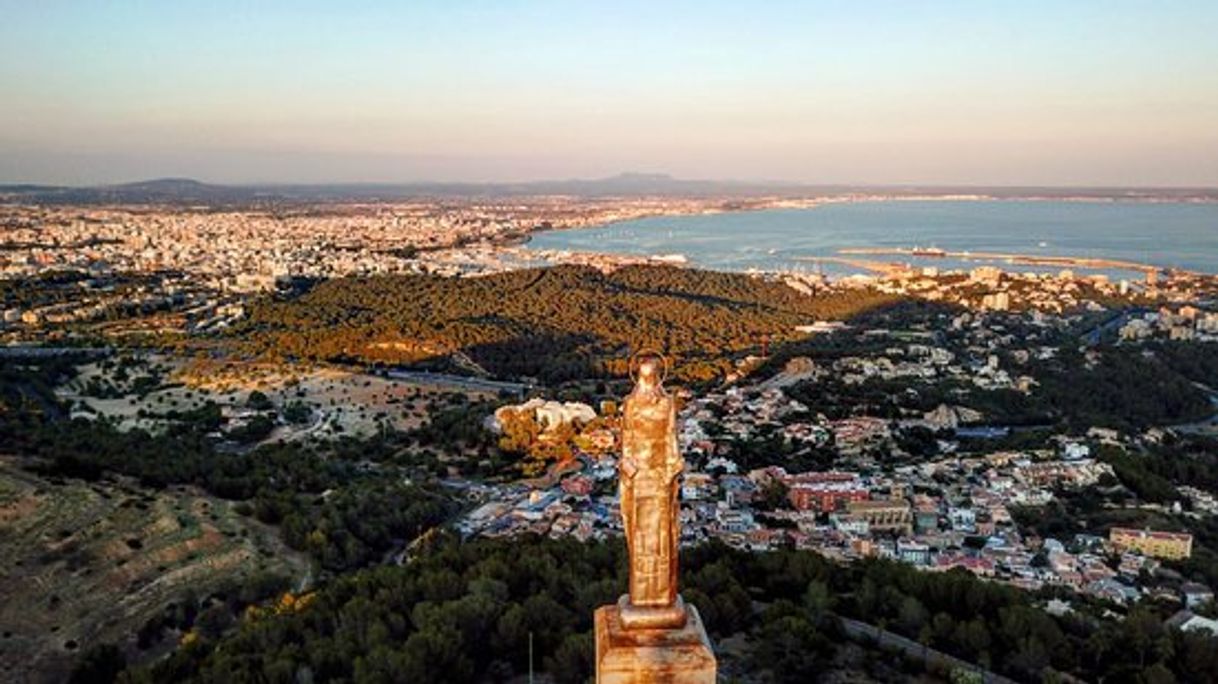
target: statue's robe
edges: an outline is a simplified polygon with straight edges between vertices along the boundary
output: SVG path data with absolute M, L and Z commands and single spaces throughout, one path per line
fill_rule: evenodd
M 674 605 L 677 598 L 679 522 L 677 477 L 684 466 L 675 438 L 675 402 L 671 396 L 661 393 L 650 399 L 627 397 L 623 407 L 623 459 L 632 458 L 637 468 L 633 475 L 622 472 L 620 501 L 630 560 L 629 598 L 632 605 L 638 607 L 662 607 Z

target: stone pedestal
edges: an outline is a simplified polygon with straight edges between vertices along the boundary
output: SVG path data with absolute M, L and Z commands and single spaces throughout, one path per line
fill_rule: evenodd
M 621 603 L 600 607 L 595 611 L 596 684 L 715 684 L 717 664 L 704 627 L 694 606 L 684 605 L 686 616 L 683 626 L 664 628 L 625 628 L 622 623 Z

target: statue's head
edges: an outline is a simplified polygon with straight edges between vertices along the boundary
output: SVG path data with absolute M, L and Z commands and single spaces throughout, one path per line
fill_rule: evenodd
M 641 352 L 632 361 L 632 374 L 636 384 L 636 390 L 658 390 L 665 378 L 667 370 L 665 359 L 656 352 Z
M 638 383 L 643 384 L 652 385 L 659 384 L 661 373 L 661 363 L 659 359 L 655 357 L 646 357 L 639 360 L 638 373 Z

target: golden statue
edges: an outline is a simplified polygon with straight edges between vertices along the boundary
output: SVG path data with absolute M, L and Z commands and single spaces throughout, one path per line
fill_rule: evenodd
M 662 387 L 667 364 L 660 354 L 641 352 L 632 359 L 631 368 L 636 387 L 622 405 L 622 451 L 619 465 L 621 510 L 629 558 L 629 590 L 616 604 L 599 607 L 595 615 L 596 675 L 597 684 L 714 684 L 718 665 L 696 608 L 685 605 L 677 592 L 679 524 L 678 478 L 685 465 L 677 446 L 675 401 Z
M 621 606 L 623 627 L 680 627 L 685 622 L 685 611 L 677 593 L 679 528 L 678 477 L 685 465 L 677 447 L 675 401 L 662 387 L 663 360 L 656 354 L 638 357 L 634 391 L 625 399 L 622 410 L 622 455 L 619 465 L 621 510 L 630 561 L 628 600 Z

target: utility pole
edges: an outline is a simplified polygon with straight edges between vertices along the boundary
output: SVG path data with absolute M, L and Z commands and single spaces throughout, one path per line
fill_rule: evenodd
M 528 678 L 529 684 L 534 684 L 534 668 L 533 661 L 534 663 L 533 652 L 533 632 L 529 631 L 529 676 Z

